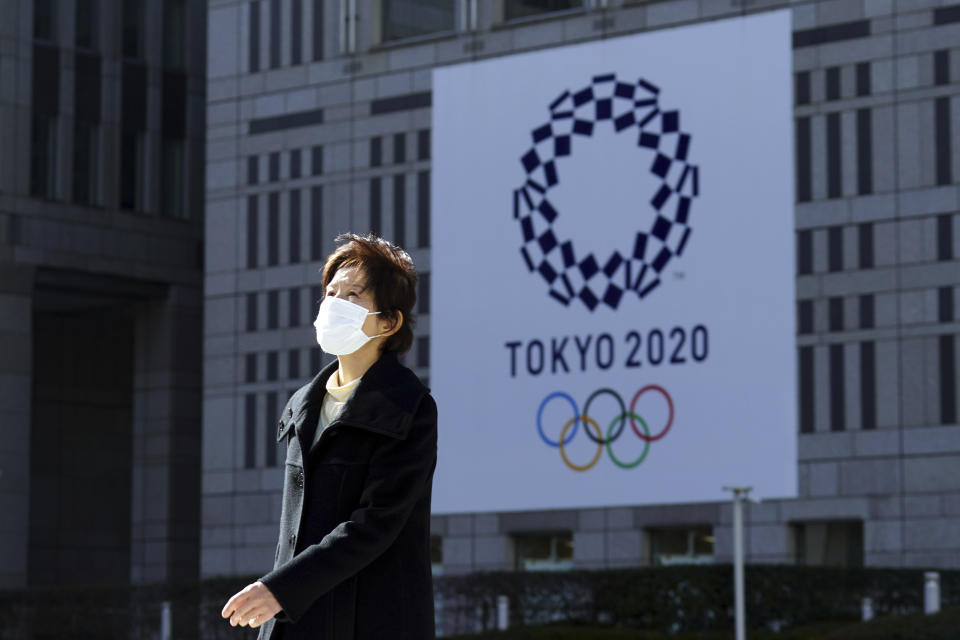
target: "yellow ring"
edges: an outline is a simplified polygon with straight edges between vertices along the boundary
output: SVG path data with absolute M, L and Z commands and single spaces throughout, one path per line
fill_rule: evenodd
M 566 455 L 563 444 L 569 429 L 578 419 L 574 417 L 567 421 L 562 430 L 559 441 L 559 448 L 562 459 L 570 469 L 577 471 L 585 471 L 590 469 L 597 463 L 601 456 L 603 451 L 603 434 L 595 420 L 585 415 L 579 417 L 584 424 L 585 430 L 587 424 L 592 425 L 598 436 L 598 446 L 596 454 L 590 462 L 585 465 L 579 466 L 572 463 Z

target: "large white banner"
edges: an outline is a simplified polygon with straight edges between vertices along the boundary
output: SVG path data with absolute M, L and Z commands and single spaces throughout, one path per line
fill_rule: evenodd
M 796 377 L 790 13 L 780 11 L 435 69 L 433 80 L 431 384 L 440 410 L 440 447 L 433 502 L 436 513 L 603 506 L 723 500 L 723 485 L 751 485 L 760 497 L 796 495 Z

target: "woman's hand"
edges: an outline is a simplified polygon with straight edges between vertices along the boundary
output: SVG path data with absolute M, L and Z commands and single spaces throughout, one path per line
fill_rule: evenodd
M 258 581 L 249 585 L 229 599 L 223 608 L 221 614 L 223 618 L 229 618 L 231 626 L 248 626 L 255 629 L 280 612 L 282 608 L 268 588 L 262 582 Z

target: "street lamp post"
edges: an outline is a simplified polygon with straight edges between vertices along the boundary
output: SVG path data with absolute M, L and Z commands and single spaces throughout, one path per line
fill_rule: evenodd
M 744 583 L 743 534 L 742 503 L 753 487 L 724 486 L 723 490 L 732 492 L 733 503 L 734 567 L 735 626 L 735 640 L 745 640 L 745 608 Z

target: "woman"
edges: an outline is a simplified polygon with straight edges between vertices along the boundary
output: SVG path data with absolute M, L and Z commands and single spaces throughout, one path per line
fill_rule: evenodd
M 347 234 L 337 238 L 338 247 L 328 258 L 321 275 L 325 293 L 315 324 L 320 347 L 338 358 L 292 396 L 279 419 L 278 440 L 286 443 L 287 451 L 280 534 L 273 570 L 229 599 L 221 613 L 233 625 L 260 627 L 261 640 L 332 639 L 434 638 L 434 619 L 429 536 L 432 477 L 436 462 L 437 418 L 435 402 L 418 378 L 398 361 L 397 355 L 410 349 L 417 276 L 409 254 L 378 237 Z

